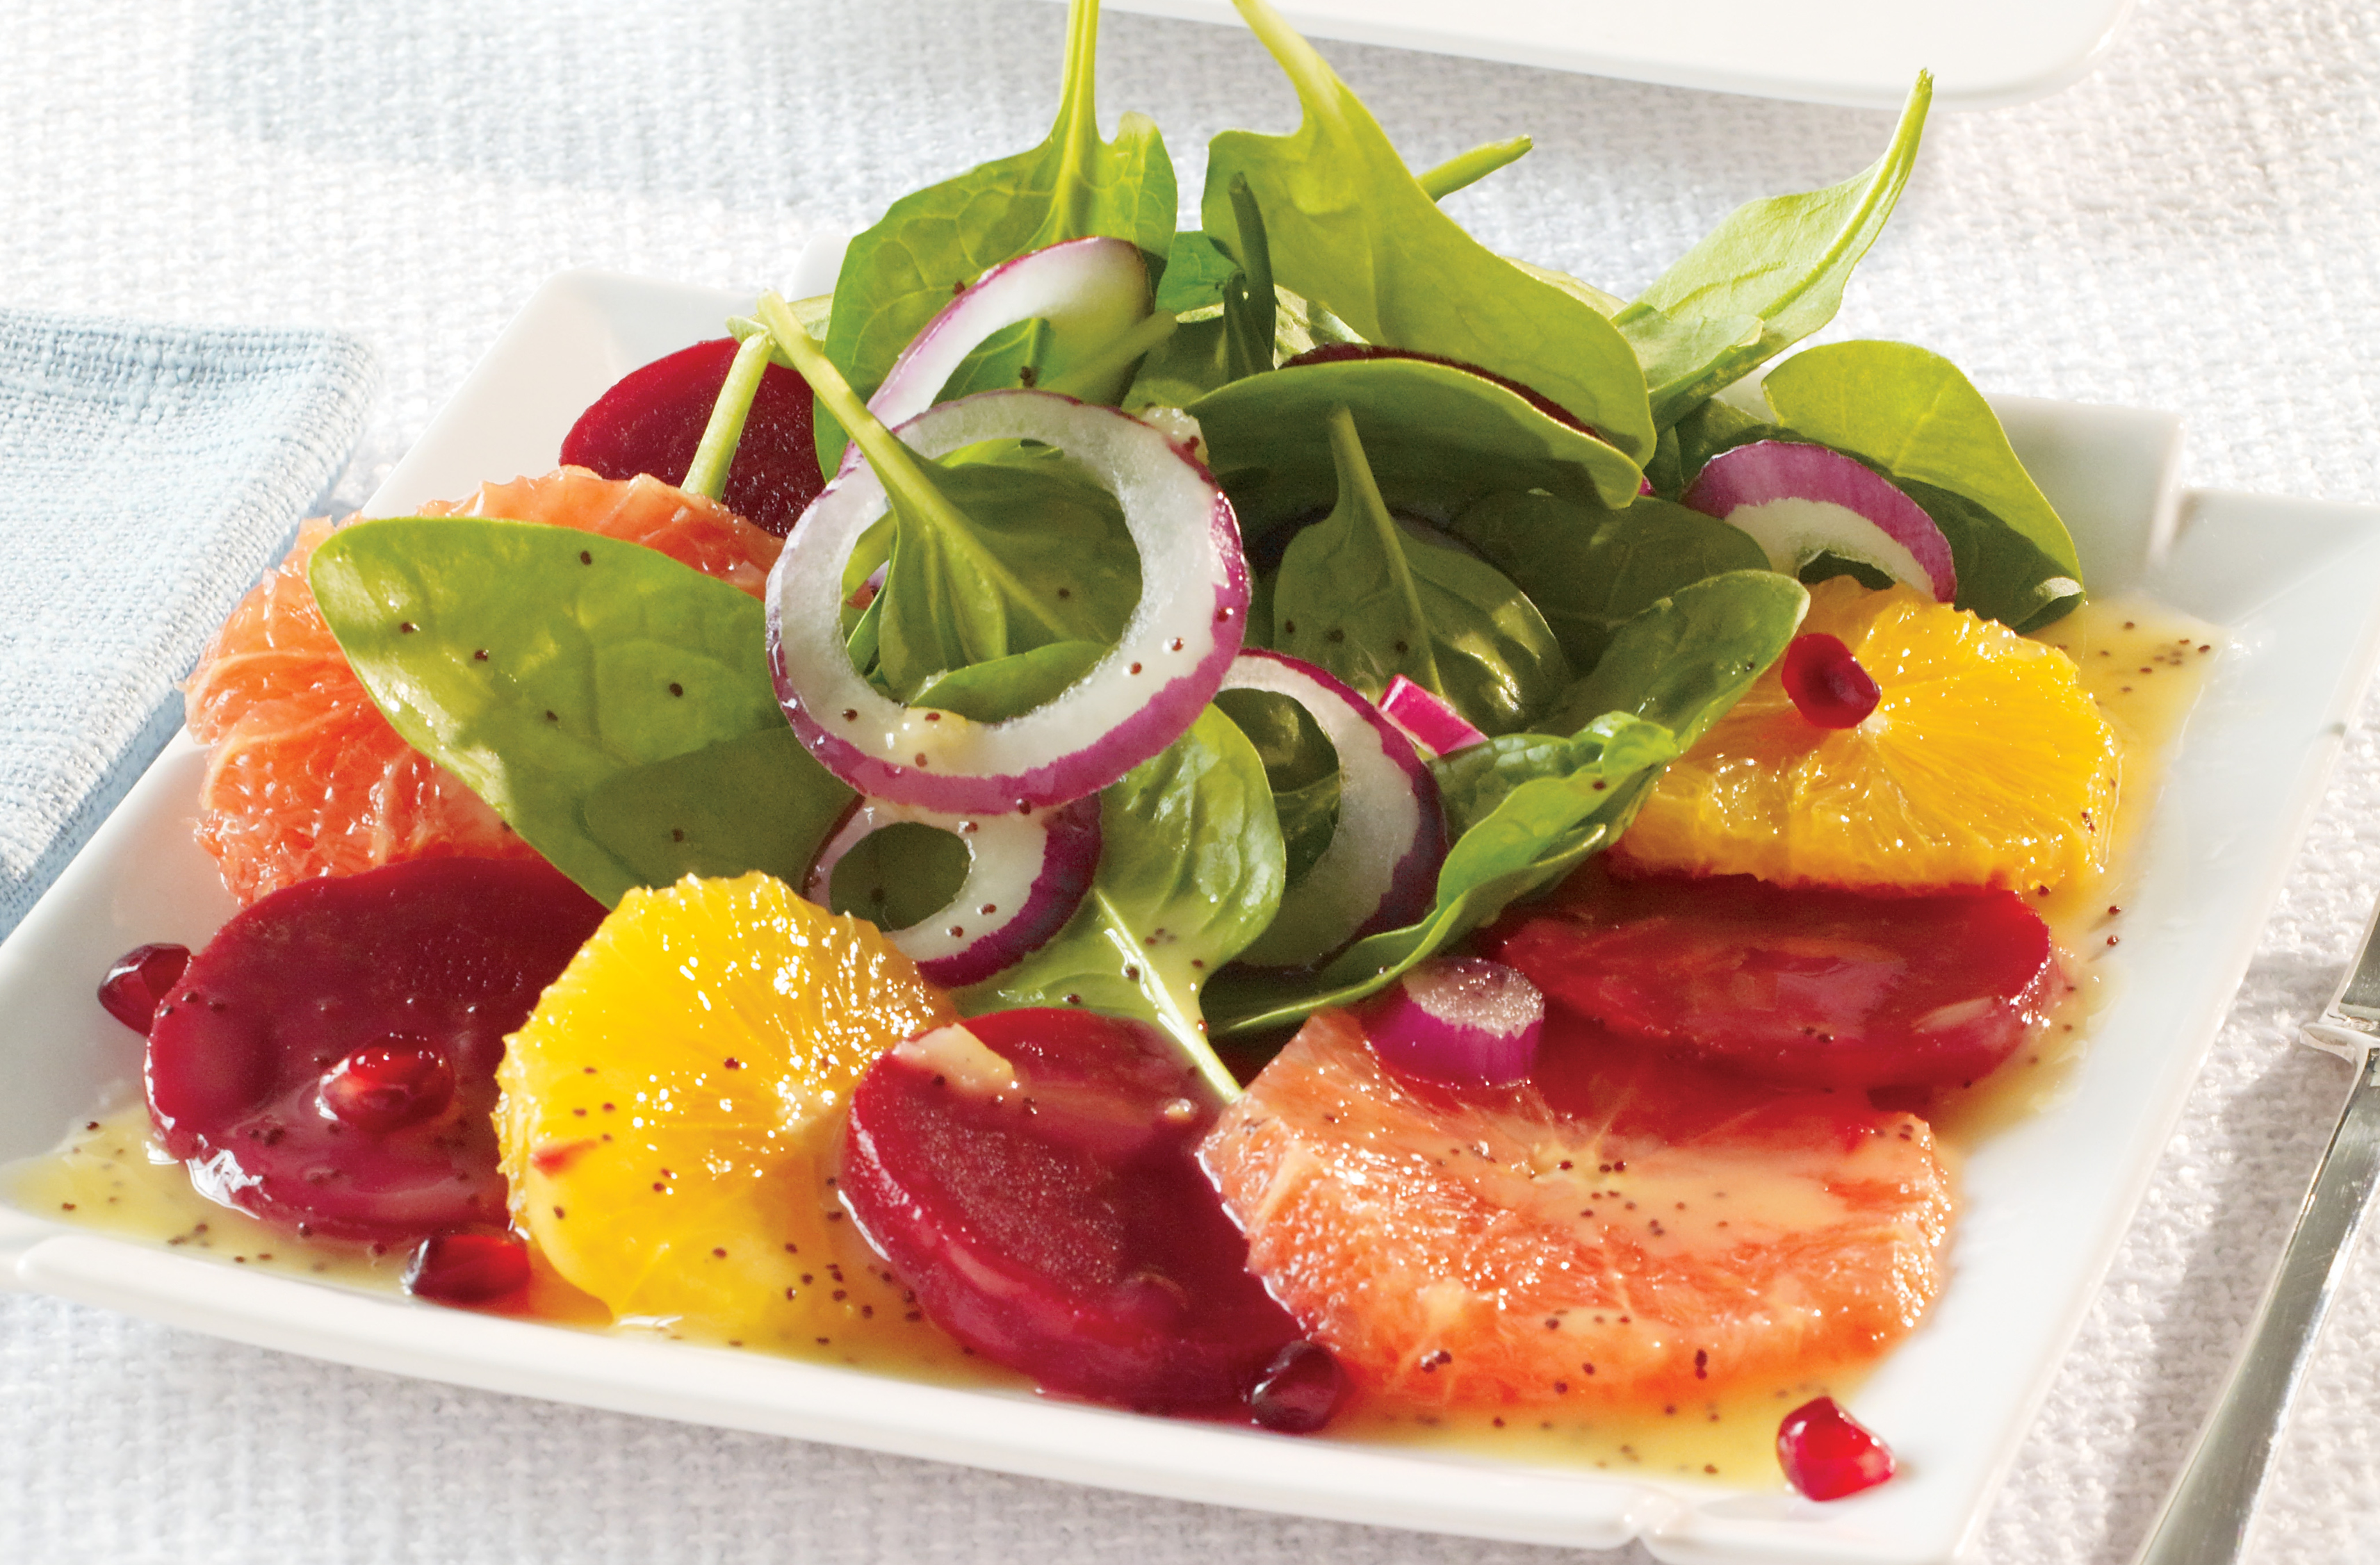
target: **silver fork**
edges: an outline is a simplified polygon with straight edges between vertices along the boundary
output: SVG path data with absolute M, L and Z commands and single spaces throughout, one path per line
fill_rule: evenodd
M 2326 1009 L 2302 1029 L 2305 1041 L 2350 1060 L 2358 1068 L 2355 1082 L 2230 1376 L 2140 1552 L 2134 1565 L 2227 1565 L 2240 1559 L 2277 1439 L 2333 1295 L 2348 1268 L 2354 1238 L 2380 1174 L 2380 907 L 2375 907 L 2355 964 Z

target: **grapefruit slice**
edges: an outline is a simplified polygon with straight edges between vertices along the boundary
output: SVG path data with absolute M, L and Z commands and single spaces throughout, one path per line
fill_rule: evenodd
M 1923 1120 L 1823 1094 L 1784 1095 L 1610 1038 L 1554 1014 L 1532 1086 L 1458 1093 L 1396 1078 L 1379 1065 L 1353 1014 L 1319 1012 L 1219 1121 L 1200 1156 L 1249 1240 L 1252 1268 L 1359 1386 L 1424 1404 L 1655 1403 L 1768 1377 L 1819 1373 L 1873 1356 L 1914 1327 L 1945 1280 L 1944 1243 L 1954 1209 L 1949 1179 Z
M 313 552 L 333 528 L 327 518 L 305 522 L 290 552 L 232 612 L 185 685 L 187 726 L 212 752 L 201 791 L 199 841 L 217 860 L 226 886 L 243 904 L 300 880 L 353 874 L 387 863 L 440 856 L 531 858 L 535 855 L 468 786 L 404 743 L 361 687 L 315 602 L 306 572 Z M 582 469 L 565 468 L 542 478 L 484 487 L 465 503 L 425 506 L 425 515 L 491 515 L 574 527 L 642 543 L 759 596 L 779 548 L 777 540 L 717 506 L 649 478 L 612 483 Z

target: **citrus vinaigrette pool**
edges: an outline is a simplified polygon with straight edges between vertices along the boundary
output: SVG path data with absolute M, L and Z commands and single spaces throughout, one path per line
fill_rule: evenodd
M 2168 753 L 2225 639 L 2219 629 L 2135 596 L 2094 600 L 2034 637 L 2065 651 L 2119 739 L 2123 800 L 2105 875 L 2072 880 L 2036 904 L 2065 955 L 2066 987 L 2029 1041 L 1986 1079 L 1937 1095 L 1926 1115 L 1954 1171 L 1966 1149 L 2050 1101 L 2086 1043 L 2091 1020 L 2108 999 L 2104 960 L 2121 948 L 2123 899 L 2135 850 Z M 1491 1454 L 1499 1459 L 1763 1488 L 1781 1487 L 1773 1449 L 1782 1413 L 1819 1394 L 1846 1398 L 1873 1363 L 1800 1366 L 1790 1378 L 1739 1387 L 1710 1400 L 1635 1409 L 1416 1410 L 1352 1396 L 1330 1426 L 1333 1438 Z M 369 1292 L 400 1293 L 407 1254 L 383 1247 L 297 1238 L 198 1194 L 186 1170 L 156 1147 L 143 1102 L 115 1105 L 75 1128 L 56 1152 L 5 1170 L 6 1197 L 25 1210 L 227 1264 Z M 767 1352 L 906 1378 L 1022 1391 L 1026 1377 L 985 1363 L 905 1308 L 848 1318 L 831 1337 L 759 1341 L 708 1333 L 681 1322 L 613 1322 L 601 1305 L 561 1279 L 532 1251 L 534 1277 L 515 1313 L 580 1329 L 647 1333 L 732 1350 Z M 834 1254 L 820 1259 L 823 1283 L 863 1275 L 880 1288 L 890 1275 L 846 1222 L 835 1225 Z

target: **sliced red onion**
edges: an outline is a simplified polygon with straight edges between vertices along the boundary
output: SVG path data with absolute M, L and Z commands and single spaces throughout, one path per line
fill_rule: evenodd
M 1368 1021 L 1367 1033 L 1374 1050 L 1385 1064 L 1406 1075 L 1459 1086 L 1508 1086 L 1526 1079 L 1534 1066 L 1543 1028 L 1545 1006 L 1541 991 L 1516 969 L 1484 958 L 1437 959 L 1415 967 L 1388 992 Z
M 818 855 L 803 894 L 825 906 L 835 867 L 849 852 L 873 833 L 895 823 L 924 823 L 956 835 L 969 854 L 969 868 L 952 900 L 933 914 L 887 936 L 931 982 L 953 989 L 992 977 L 1047 941 L 1071 918 L 1094 877 L 1101 841 L 1099 801 L 1094 795 L 1043 812 L 953 816 L 862 797 Z
M 1875 567 L 1894 579 L 1946 603 L 1956 599 L 1957 578 L 1950 549 L 1938 526 L 1909 495 L 1860 462 L 1822 445 L 1763 440 L 1727 450 L 1706 463 L 1682 498 L 1683 504 L 1742 528 L 1764 548 L 1774 569 L 1793 575 L 1822 552 Z
M 1311 663 L 1272 651 L 1253 649 L 1237 657 L 1222 687 L 1269 691 L 1293 698 L 1311 715 L 1338 755 L 1341 782 L 1340 816 L 1330 842 L 1303 877 L 1286 890 L 1273 924 L 1238 959 L 1256 966 L 1300 966 L 1317 964 L 1362 936 L 1414 922 L 1433 904 L 1437 871 L 1448 847 L 1436 780 L 1406 737 L 1354 689 Z
M 867 406 L 887 426 L 897 425 L 928 411 L 967 356 L 993 334 L 1027 319 L 1046 321 L 1055 349 L 1062 355 L 1111 341 L 1125 333 L 1149 312 L 1147 265 L 1136 245 L 1120 238 L 1088 237 L 1051 245 L 996 265 L 953 299 L 905 348 Z M 846 448 L 839 468 L 847 472 L 864 461 L 856 443 Z
M 1417 746 L 1434 757 L 1485 742 L 1486 736 L 1437 694 L 1400 674 L 1393 676 L 1378 703 L 1378 712 Z
M 985 441 L 1022 437 L 1046 443 L 1075 461 L 1117 498 L 1140 561 L 1143 592 L 1116 647 L 1053 700 L 1009 720 L 988 723 L 888 700 L 856 672 L 838 630 L 843 566 L 865 530 L 888 510 L 882 482 L 864 465 L 839 475 L 805 515 L 770 576 L 767 595 L 768 646 L 779 698 L 799 738 L 826 769 L 868 796 L 956 814 L 1044 807 L 1097 792 L 1164 748 L 1187 729 L 1219 687 L 1242 643 L 1250 588 L 1235 517 L 1219 485 L 1166 434 L 1122 412 L 1046 393 L 1002 390 L 937 406 L 893 431 L 917 453 L 932 458 Z

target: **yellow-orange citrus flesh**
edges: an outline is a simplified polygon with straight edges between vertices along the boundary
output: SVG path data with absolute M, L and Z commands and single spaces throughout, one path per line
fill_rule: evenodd
M 870 1062 L 905 1036 L 957 1020 L 950 1002 L 868 923 L 830 914 L 757 872 L 733 880 L 689 878 L 666 890 L 629 892 L 508 1042 L 495 1118 L 515 1219 L 563 1276 L 627 1321 L 672 1322 L 745 1344 L 832 1353 L 849 1339 L 907 1330 L 928 1350 L 936 1335 L 845 1220 L 832 1186 L 835 1154 L 851 1090 Z
M 1875 592 L 1840 576 L 1815 586 L 1803 632 L 1839 637 L 1881 689 L 1876 709 L 1853 729 L 1821 728 L 1801 716 L 1774 667 L 1658 781 L 1616 852 L 1624 867 L 1705 874 L 1751 874 L 1771 881 L 1873 888 L 1998 886 L 2032 892 L 2104 868 L 2119 788 L 2118 740 L 2062 652 L 1900 587 Z
M 532 853 L 465 784 L 403 742 L 362 689 L 314 601 L 306 573 L 312 552 L 332 529 L 326 518 L 306 522 L 290 554 L 238 604 L 203 654 L 185 688 L 188 729 L 212 750 L 201 794 L 200 843 L 217 860 L 226 886 L 244 904 L 304 879 L 356 873 L 392 862 L 441 855 L 527 856 Z M 431 504 L 424 514 L 495 516 L 566 526 L 639 542 L 758 596 L 781 546 L 777 540 L 717 505 L 647 477 L 615 482 L 569 467 L 540 478 L 485 487 L 461 504 Z

